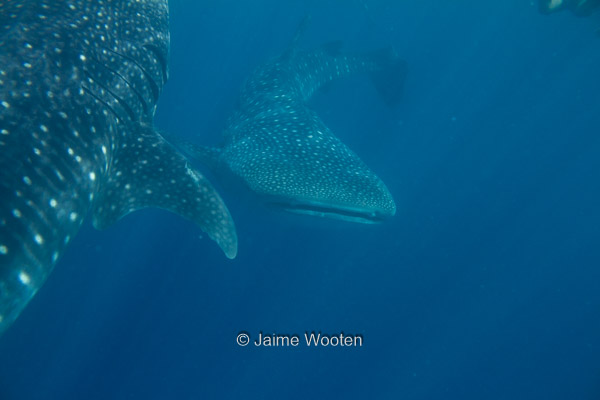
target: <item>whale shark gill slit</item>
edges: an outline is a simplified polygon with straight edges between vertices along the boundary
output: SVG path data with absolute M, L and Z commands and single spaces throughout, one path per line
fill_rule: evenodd
M 163 83 L 167 81 L 168 77 L 168 64 L 163 54 L 157 46 L 150 44 L 145 44 L 142 46 L 152 52 L 160 64 L 161 65 L 162 79 Z
M 97 65 L 120 79 L 127 87 L 136 97 L 142 107 L 143 113 L 148 113 L 148 103 L 141 94 L 132 83 L 129 82 L 129 80 L 116 70 L 113 69 L 104 63 L 100 61 L 96 56 L 91 59 L 98 64 Z M 111 92 L 115 98 L 119 100 L 119 101 L 123 106 L 128 108 L 128 113 L 133 120 L 135 117 L 135 113 L 129 105 L 121 98 L 113 93 L 105 87 L 106 90 Z M 89 74 L 88 70 L 85 71 Z
M 146 81 L 149 85 L 152 92 L 152 100 L 154 104 L 157 101 L 160 94 L 160 90 L 158 85 L 151 74 L 141 65 L 136 60 L 129 56 L 125 54 L 120 53 L 110 49 L 105 49 L 114 55 L 121 57 L 135 65 L 143 74 L 146 79 Z M 161 58 L 157 58 L 160 64 Z M 165 82 L 160 82 L 161 86 Z
M 123 120 L 122 116 L 119 115 L 113 108 L 113 107 L 104 100 L 99 97 L 88 87 L 82 84 L 82 88 L 84 92 L 107 109 L 114 117 L 121 121 Z
M 217 192 L 207 179 L 189 165 L 188 160 L 163 139 L 154 127 L 153 114 L 167 74 L 169 47 L 168 0 L 109 1 L 85 0 L 55 1 L 12 0 L 0 3 L 0 335 L 15 321 L 31 299 L 42 286 L 89 215 L 95 227 L 106 228 L 131 212 L 148 207 L 165 209 L 190 220 L 216 242 L 229 259 L 237 255 L 237 235 L 231 215 Z
M 132 119 L 136 118 L 136 115 L 129 105 L 121 98 L 115 93 L 109 89 L 106 85 L 102 84 L 100 80 L 96 79 L 90 74 L 86 70 L 85 75 L 112 97 L 124 110 L 127 115 L 128 116 L 120 115 L 108 102 L 102 99 L 97 95 L 93 93 L 92 89 L 87 86 L 81 85 L 85 92 L 101 103 L 117 118 L 121 121 L 127 120 L 127 116 Z

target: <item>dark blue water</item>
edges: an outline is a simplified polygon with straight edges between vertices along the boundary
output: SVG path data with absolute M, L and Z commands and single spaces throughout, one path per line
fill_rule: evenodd
M 596 36 L 600 15 L 577 19 L 569 13 L 540 16 L 534 3 L 515 0 L 482 2 L 416 1 L 179 1 L 171 2 L 171 77 L 161 98 L 156 121 L 161 130 L 205 144 L 217 144 L 227 116 L 232 112 L 241 83 L 257 65 L 284 50 L 305 13 L 313 16 L 300 45 L 308 49 L 341 38 L 349 50 L 367 50 L 393 45 L 410 67 L 402 105 L 390 110 L 378 97 L 367 78 L 358 77 L 335 85 L 310 102 L 332 130 L 384 180 L 398 203 L 398 213 L 391 221 L 375 227 L 276 214 L 222 188 L 222 193 L 236 221 L 240 242 L 238 259 L 231 261 L 192 224 L 163 211 L 147 210 L 130 215 L 104 232 L 85 225 L 47 282 L 11 329 L 0 340 L 0 399 L 303 399 L 307 398 L 438 399 L 600 399 L 600 78 L 600 38 Z M 238 332 L 303 334 L 314 330 L 332 334 L 361 334 L 363 347 L 240 347 L 235 343 Z

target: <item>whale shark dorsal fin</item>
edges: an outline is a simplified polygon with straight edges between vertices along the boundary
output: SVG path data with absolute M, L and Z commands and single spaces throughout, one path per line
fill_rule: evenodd
M 296 46 L 297 44 L 304 34 L 306 30 L 311 19 L 311 18 L 310 14 L 306 14 L 300 22 L 296 30 L 290 46 Z
M 298 25 L 295 32 L 293 37 L 288 46 L 281 56 L 282 60 L 290 57 L 297 51 L 299 41 L 301 40 L 304 35 L 311 18 L 310 14 L 306 14 L 303 18 Z
M 155 207 L 168 210 L 195 222 L 211 239 L 215 240 L 228 258 L 235 258 L 237 251 L 237 236 L 233 221 L 225 204 L 208 180 L 190 166 L 185 158 L 149 126 L 138 125 L 136 135 L 127 135 L 128 143 L 120 149 L 114 158 L 102 190 L 95 201 L 93 211 L 93 225 L 100 229 L 108 227 L 130 212 L 147 207 Z

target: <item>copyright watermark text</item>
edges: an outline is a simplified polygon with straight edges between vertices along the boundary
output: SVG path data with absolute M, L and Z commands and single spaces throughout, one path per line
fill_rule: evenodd
M 265 333 L 261 331 L 252 339 L 250 334 L 244 331 L 239 333 L 236 338 L 237 344 L 243 347 L 249 345 L 257 347 L 297 347 L 301 346 L 310 347 L 363 347 L 364 337 L 360 334 L 348 334 L 343 332 L 332 334 L 312 331 L 301 334 L 293 334 Z

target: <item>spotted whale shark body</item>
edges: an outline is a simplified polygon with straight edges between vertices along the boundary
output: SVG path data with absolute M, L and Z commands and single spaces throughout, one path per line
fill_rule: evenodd
M 395 214 L 396 208 L 392 196 L 384 184 L 353 151 L 341 142 L 306 103 L 321 86 L 356 73 L 369 73 L 386 102 L 394 105 L 399 99 L 406 70 L 405 63 L 389 49 L 366 54 L 346 54 L 339 52 L 339 43 L 333 43 L 312 51 L 299 51 L 295 45 L 298 33 L 293 45 L 282 55 L 257 68 L 244 84 L 237 109 L 230 119 L 224 132 L 224 142 L 221 148 L 208 148 L 186 143 L 182 146 L 187 153 L 219 170 L 235 176 L 267 203 L 292 212 L 372 224 Z
M 94 225 L 99 228 L 106 227 L 132 211 L 151 206 L 169 210 L 196 222 L 232 259 L 237 254 L 237 240 L 234 225 L 227 209 L 214 189 L 205 178 L 189 166 L 186 159 L 153 130 L 152 120 L 159 95 L 167 78 L 169 41 L 167 0 L 116 1 L 100 0 L 44 1 L 0 1 L 0 334 L 10 325 L 44 282 L 67 245 L 77 232 L 85 216 L 91 211 Z

